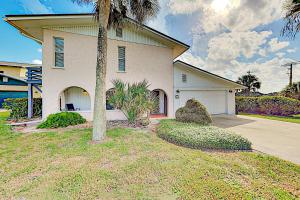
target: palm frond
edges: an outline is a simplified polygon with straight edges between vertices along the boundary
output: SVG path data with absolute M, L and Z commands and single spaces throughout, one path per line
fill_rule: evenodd
M 300 0 L 286 0 L 286 2 L 284 4 L 283 8 L 285 11 L 284 22 L 285 20 L 285 25 L 282 30 L 281 33 L 282 36 L 286 36 L 290 38 L 294 39 L 296 35 L 300 30 Z

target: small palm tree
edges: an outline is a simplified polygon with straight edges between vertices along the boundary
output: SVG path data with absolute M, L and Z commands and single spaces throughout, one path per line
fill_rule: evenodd
M 129 17 L 137 21 L 137 23 L 142 24 L 148 19 L 154 16 L 158 13 L 159 9 L 159 5 L 158 0 L 71 0 L 74 2 L 81 4 L 89 4 L 93 3 L 95 7 L 94 15 L 96 20 L 99 25 L 98 40 L 97 56 L 96 75 L 96 81 L 95 94 L 94 105 L 93 128 L 93 141 L 99 141 L 105 137 L 106 129 L 106 88 L 105 81 L 106 77 L 107 61 L 107 32 L 110 27 L 117 27 L 122 26 L 127 17 Z
M 149 115 L 152 110 L 157 102 L 156 98 L 148 88 L 149 86 L 148 82 L 145 80 L 141 82 L 131 84 L 122 82 L 122 81 L 117 79 L 113 81 L 114 88 L 112 93 L 108 99 L 108 103 L 112 105 L 113 107 L 121 110 L 124 114 L 130 123 L 135 124 L 143 119 L 149 120 Z
M 239 83 L 247 87 L 248 88 L 243 91 L 247 93 L 253 92 L 257 92 L 256 91 L 261 88 L 261 83 L 258 78 L 249 71 L 248 70 L 247 75 L 242 75 L 244 76 L 239 77 L 237 83 Z
M 300 30 L 300 0 L 286 0 L 283 8 L 285 11 L 285 15 L 284 19 L 285 21 L 285 25 L 283 29 L 282 30 L 282 35 L 286 35 L 286 36 L 294 38 L 296 35 Z

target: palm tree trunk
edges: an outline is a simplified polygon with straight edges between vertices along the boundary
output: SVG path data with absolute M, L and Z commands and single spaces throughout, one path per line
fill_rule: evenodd
M 109 14 L 110 6 L 110 0 L 98 0 L 99 12 L 99 25 L 97 53 L 96 79 L 95 94 L 94 104 L 93 127 L 93 141 L 98 141 L 102 140 L 105 136 L 106 132 L 106 79 L 107 57 L 107 26 Z

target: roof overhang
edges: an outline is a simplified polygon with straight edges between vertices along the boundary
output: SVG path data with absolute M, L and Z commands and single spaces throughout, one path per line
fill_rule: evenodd
M 43 27 L 53 26 L 72 25 L 96 25 L 96 22 L 92 13 L 82 14 L 54 14 L 32 15 L 8 15 L 3 19 L 8 23 L 20 31 L 20 33 L 40 43 L 44 42 L 43 41 Z M 157 38 L 167 45 L 174 49 L 173 54 L 174 59 L 179 56 L 187 50 L 189 49 L 189 45 L 183 43 L 179 41 L 152 28 L 145 25 L 142 25 L 141 31 L 143 31 L 147 34 L 156 38 Z M 137 22 L 129 18 L 128 17 L 128 21 L 134 24 L 138 24 Z
M 16 67 L 19 68 L 34 67 L 40 67 L 41 65 L 26 63 L 11 62 L 5 61 L 0 61 L 0 66 Z
M 177 66 L 182 66 L 192 70 L 198 73 L 200 73 L 211 78 L 221 81 L 225 84 L 232 87 L 232 88 L 237 89 L 243 89 L 247 88 L 247 87 L 243 85 L 226 78 L 220 76 L 204 70 L 194 66 L 182 61 L 178 60 L 177 59 L 174 63 L 174 66 L 179 65 Z

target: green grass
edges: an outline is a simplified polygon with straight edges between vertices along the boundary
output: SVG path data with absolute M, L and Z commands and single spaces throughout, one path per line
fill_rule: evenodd
M 180 122 L 173 120 L 162 120 L 159 125 L 157 131 L 158 136 L 165 140 L 178 145 L 198 149 L 207 149 L 230 150 L 251 150 L 251 142 L 247 139 L 241 136 L 224 129 L 209 125 L 201 125 L 194 123 L 186 123 Z
M 273 120 L 282 121 L 287 122 L 296 123 L 300 124 L 300 115 L 288 116 L 289 117 L 277 116 L 271 116 L 255 114 L 241 113 L 239 113 L 239 115 L 243 115 L 253 117 L 268 119 Z
M 154 134 L 143 131 L 138 131 L 130 129 L 115 129 L 108 131 L 107 138 L 100 144 L 91 144 L 91 129 L 26 134 L 24 135 L 12 132 L 9 126 L 4 125 L 5 116 L 0 112 L 0 199 L 139 199 L 298 199 L 300 192 L 300 166 L 272 157 L 261 154 L 246 152 L 231 153 L 207 152 L 180 147 L 163 141 Z

